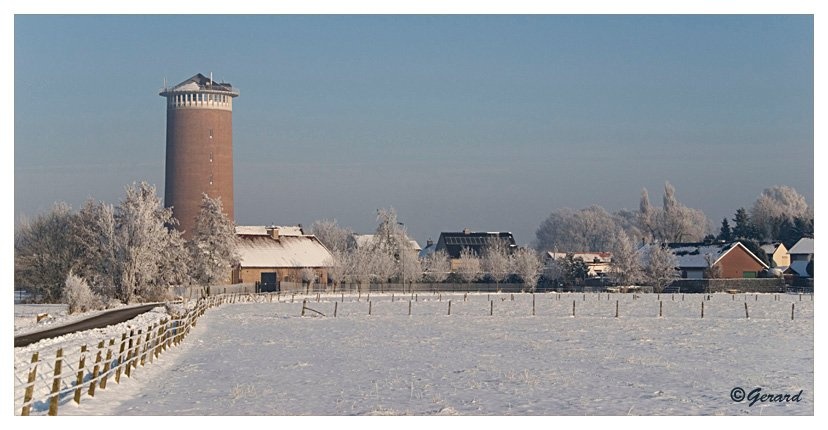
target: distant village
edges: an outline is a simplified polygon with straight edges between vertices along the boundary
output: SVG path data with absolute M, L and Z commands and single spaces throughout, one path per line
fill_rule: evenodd
M 58 202 L 53 210 L 22 223 L 15 230 L 15 293 L 34 301 L 55 302 L 68 299 L 84 308 L 102 308 L 111 300 L 122 302 L 161 300 L 196 285 L 207 295 L 214 289 L 252 292 L 292 290 L 318 291 L 415 289 L 545 291 L 680 291 L 684 292 L 813 290 L 814 216 L 804 197 L 791 187 L 779 185 L 765 189 L 750 208 L 737 208 L 732 219 L 724 218 L 717 233 L 703 212 L 681 204 L 671 183 L 665 183 L 661 207 L 651 205 L 647 189 L 642 190 L 638 211 L 608 212 L 598 205 L 578 210 L 556 208 L 537 228 L 531 247 L 520 247 L 509 231 L 472 230 L 468 225 L 433 234 L 438 238 L 421 245 L 409 237 L 393 208 L 378 209 L 376 231 L 356 232 L 331 220 L 318 220 L 309 227 L 268 225 L 244 226 L 234 225 L 232 126 L 232 106 L 240 90 L 200 73 L 174 86 L 165 86 L 158 94 L 167 100 L 167 145 L 163 202 L 154 185 L 143 183 L 126 187 L 126 197 L 117 205 L 90 200 L 77 212 Z

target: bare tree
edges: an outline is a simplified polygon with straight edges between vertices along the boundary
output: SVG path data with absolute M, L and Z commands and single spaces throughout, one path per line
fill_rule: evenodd
M 676 277 L 676 266 L 677 264 L 675 255 L 664 245 L 658 242 L 655 242 L 647 247 L 645 256 L 644 273 L 649 284 L 653 286 L 654 292 L 662 292 L 664 288 L 671 284 Z
M 642 274 L 641 259 L 637 249 L 633 241 L 622 231 L 619 234 L 612 248 L 612 258 L 610 267 L 610 271 L 621 285 L 630 285 L 638 282 Z
M 751 210 L 750 217 L 753 225 L 757 227 L 759 233 L 764 240 L 777 240 L 781 235 L 784 223 L 794 224 L 795 219 L 813 219 L 813 211 L 803 196 L 798 193 L 794 188 L 787 186 L 777 186 L 765 189 L 756 200 Z
M 229 282 L 231 269 L 239 262 L 238 246 L 233 223 L 224 212 L 220 198 L 211 198 L 207 194 L 203 194 L 199 213 L 196 219 L 192 238 L 187 244 L 191 261 L 191 277 L 200 285 L 205 286 Z
M 528 290 L 534 292 L 536 288 L 538 280 L 540 276 L 540 271 L 542 264 L 540 259 L 534 250 L 527 248 L 520 248 L 515 253 L 513 257 L 514 267 L 514 272 L 520 276 Z

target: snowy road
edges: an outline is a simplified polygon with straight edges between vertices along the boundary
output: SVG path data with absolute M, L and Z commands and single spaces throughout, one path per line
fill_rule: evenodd
M 178 350 L 171 351 L 127 381 L 84 402 L 61 409 L 61 415 L 609 415 L 814 415 L 814 332 L 812 303 L 799 303 L 800 318 L 790 321 L 791 300 L 776 303 L 768 294 L 751 303 L 751 319 L 744 319 L 742 304 L 723 294 L 708 303 L 704 320 L 695 315 L 699 301 L 665 302 L 666 317 L 649 316 L 658 304 L 651 295 L 637 301 L 621 300 L 626 317 L 612 318 L 615 301 L 580 301 L 578 318 L 567 317 L 574 295 L 558 301 L 554 294 L 538 295 L 537 316 L 528 315 L 531 295 L 516 295 L 515 300 L 496 301 L 495 316 L 490 316 L 487 295 L 470 295 L 466 303 L 461 294 L 415 302 L 413 316 L 407 316 L 408 302 L 376 296 L 370 317 L 366 301 L 339 303 L 337 318 L 332 318 L 333 301 L 309 304 L 329 317 L 299 317 L 302 303 L 257 303 L 226 305 L 209 311 Z M 795 394 L 802 390 L 799 402 L 749 404 L 730 400 L 735 387 L 767 393 Z M 453 299 L 452 316 L 446 315 L 448 297 Z

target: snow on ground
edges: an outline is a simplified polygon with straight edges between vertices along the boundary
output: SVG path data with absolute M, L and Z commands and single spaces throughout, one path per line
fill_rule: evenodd
M 464 294 L 417 295 L 408 316 L 409 297 L 371 294 L 371 317 L 365 295 L 357 302 L 357 297 L 326 296 L 318 303 L 310 297 L 307 306 L 328 316 L 301 316 L 302 299 L 224 305 L 207 311 L 185 341 L 130 377 L 75 406 L 71 401 L 61 406 L 60 415 L 205 415 L 508 415 L 814 415 L 814 316 L 811 295 L 801 299 L 794 295 L 713 295 L 705 304 L 705 318 L 699 318 L 703 295 L 661 295 L 664 317 L 659 319 L 657 295 L 646 294 L 633 301 L 632 295 L 536 294 L 536 316 L 531 316 L 531 294 L 471 294 L 464 300 Z M 748 404 L 731 400 L 731 391 L 735 388 L 792 395 L 802 391 L 800 402 Z M 790 320 L 791 303 L 796 306 L 796 320 Z M 494 300 L 494 316 L 490 316 L 489 296 Z M 744 317 L 744 303 L 749 305 L 750 319 Z M 614 318 L 616 299 L 619 303 L 619 318 Z M 570 316 L 574 300 L 577 317 Z

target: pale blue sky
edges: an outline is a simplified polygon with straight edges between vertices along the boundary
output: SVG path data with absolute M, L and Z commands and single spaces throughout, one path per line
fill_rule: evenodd
M 680 202 L 705 211 L 715 227 L 739 207 L 749 207 L 763 189 L 778 184 L 791 185 L 814 204 L 814 20 L 810 15 L 649 15 L 253 16 L 199 16 L 17 15 L 14 20 L 14 218 L 36 215 L 61 199 L 76 208 L 88 197 L 116 203 L 129 183 L 142 180 L 155 184 L 163 197 L 165 103 L 158 93 L 164 78 L 174 84 L 200 72 L 231 83 L 242 93 L 234 102 L 235 204 L 237 224 L 311 224 L 315 219 L 332 218 L 363 233 L 374 229 L 376 208 L 394 206 L 413 237 L 422 243 L 444 230 L 511 230 L 520 244 L 532 242 L 536 228 L 553 209 L 598 204 L 610 211 L 636 208 L 642 187 L 649 189 L 652 203 L 658 206 L 665 180 L 675 185 Z

